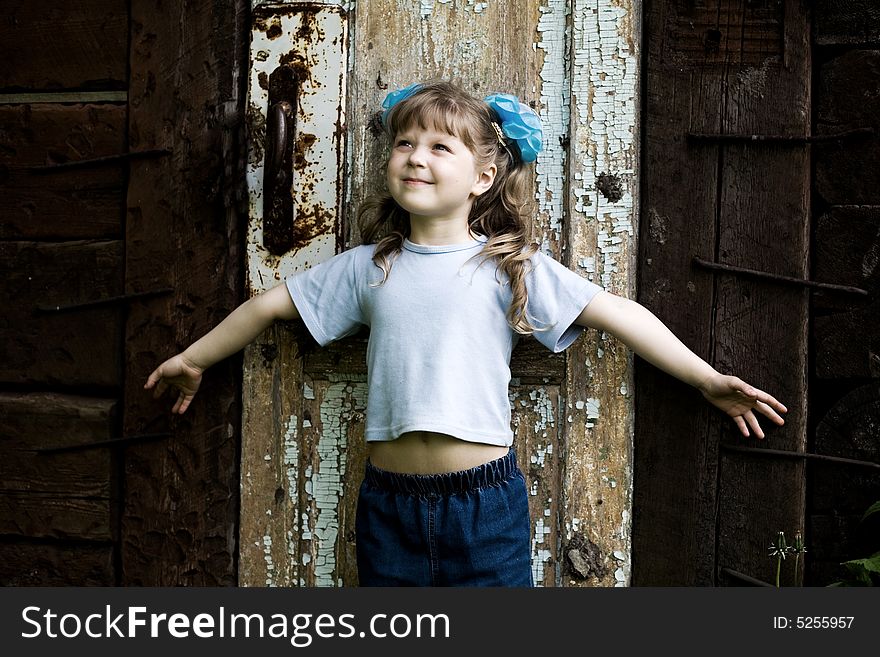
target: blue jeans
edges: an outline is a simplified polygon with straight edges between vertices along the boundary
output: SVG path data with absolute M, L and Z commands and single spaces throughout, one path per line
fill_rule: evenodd
M 515 454 L 512 449 L 505 457 L 465 471 L 428 475 L 399 474 L 382 470 L 367 462 L 364 480 L 360 489 L 356 515 L 356 542 L 360 586 L 484 586 L 533 587 L 530 558 L 530 525 L 527 493 L 524 476 L 516 464 Z

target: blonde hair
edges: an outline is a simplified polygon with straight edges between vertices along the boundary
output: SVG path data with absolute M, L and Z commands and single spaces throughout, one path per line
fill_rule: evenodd
M 399 132 L 415 126 L 445 132 L 461 140 L 473 155 L 478 171 L 493 163 L 497 168 L 495 179 L 490 189 L 475 198 L 468 219 L 470 232 L 485 235 L 488 239 L 480 254 L 481 264 L 492 259 L 496 264 L 496 277 L 499 270 L 507 276 L 512 292 L 512 299 L 507 312 L 507 321 L 513 330 L 521 334 L 529 334 L 537 330 L 530 322 L 527 315 L 528 297 L 525 281 L 529 259 L 539 247 L 530 240 L 531 221 L 527 208 L 530 196 L 531 170 L 519 157 L 515 145 L 502 146 L 492 122 L 500 124 L 499 117 L 486 103 L 471 96 L 452 83 L 442 81 L 424 84 L 412 95 L 396 104 L 391 110 L 386 121 L 386 132 L 392 140 Z M 387 191 L 371 197 L 364 202 L 358 216 L 364 243 L 377 243 L 372 261 L 384 272 L 380 285 L 387 279 L 395 259 L 401 252 L 404 239 L 410 235 L 409 213 L 399 206 Z

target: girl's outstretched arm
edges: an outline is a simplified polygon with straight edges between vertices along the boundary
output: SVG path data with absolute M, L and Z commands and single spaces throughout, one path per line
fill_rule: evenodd
M 205 369 L 239 351 L 252 341 L 277 320 L 288 320 L 297 319 L 299 315 L 284 284 L 283 283 L 243 303 L 212 330 L 181 353 L 167 360 L 151 373 L 145 385 L 145 389 L 155 389 L 154 398 L 161 396 L 170 386 L 180 393 L 171 412 L 181 414 L 186 411 L 198 389 Z
M 769 394 L 748 384 L 737 377 L 723 375 L 689 349 L 649 310 L 636 302 L 602 291 L 597 294 L 576 320 L 576 324 L 595 328 L 614 335 L 641 357 L 673 376 L 699 389 L 708 401 L 732 417 L 744 436 L 749 436 L 749 426 L 759 439 L 764 435 L 754 411 L 764 415 L 776 424 L 781 425 L 785 422 L 779 414 L 787 412 L 786 407 Z

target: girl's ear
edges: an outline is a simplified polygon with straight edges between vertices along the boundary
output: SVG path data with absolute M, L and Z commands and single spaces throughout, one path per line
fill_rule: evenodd
M 497 172 L 497 166 L 493 163 L 491 163 L 483 170 L 478 175 L 478 177 L 472 189 L 473 196 L 480 196 L 491 188 Z

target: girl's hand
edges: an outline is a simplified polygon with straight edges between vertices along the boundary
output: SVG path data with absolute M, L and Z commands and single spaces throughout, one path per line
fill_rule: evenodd
M 149 377 L 144 387 L 148 390 L 155 387 L 153 398 L 159 398 L 169 386 L 179 390 L 179 395 L 171 413 L 184 413 L 189 406 L 201 383 L 203 370 L 189 360 L 182 354 L 178 354 L 162 363 Z
M 737 377 L 717 374 L 707 379 L 699 388 L 705 398 L 711 403 L 732 417 L 743 435 L 749 437 L 749 426 L 758 438 L 763 439 L 764 435 L 754 411 L 758 411 L 778 425 L 783 425 L 785 420 L 777 413 L 787 413 L 787 408 L 772 396 L 746 383 Z

